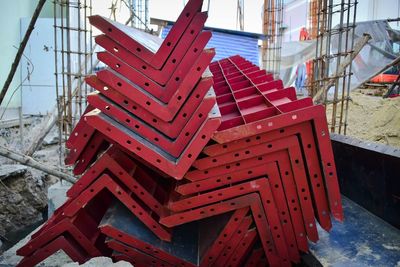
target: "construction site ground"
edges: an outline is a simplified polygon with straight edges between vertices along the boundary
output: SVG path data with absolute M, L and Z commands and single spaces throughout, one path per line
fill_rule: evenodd
M 382 99 L 382 96 L 376 96 L 370 91 L 363 89 L 359 89 L 352 92 L 350 96 L 351 99 L 349 103 L 347 127 L 347 135 L 366 141 L 378 142 L 384 144 L 396 147 L 400 147 L 400 97 Z M 331 115 L 332 107 L 330 104 L 327 108 L 327 114 L 328 122 L 331 122 Z

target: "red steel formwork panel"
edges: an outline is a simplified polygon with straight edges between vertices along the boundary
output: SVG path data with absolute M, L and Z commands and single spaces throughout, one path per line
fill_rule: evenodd
M 72 218 L 68 218 L 61 213 L 68 202 L 58 209 L 56 211 L 49 221 L 33 234 L 27 244 L 20 248 L 16 253 L 19 255 L 25 256 L 18 266 L 34 266 L 43 260 L 59 250 L 63 250 L 72 259 L 82 263 L 92 257 L 102 256 L 108 256 L 110 252 L 104 245 L 105 236 L 101 234 L 97 227 L 102 217 L 108 208 L 109 203 L 106 199 L 103 203 L 94 203 L 86 208 L 81 210 Z
M 200 34 L 207 19 L 207 12 L 202 13 L 197 13 L 195 17 L 186 30 L 182 38 L 178 41 L 176 49 L 174 49 L 168 60 L 162 68 L 163 69 L 156 69 L 129 51 L 112 39 L 106 35 L 100 35 L 95 38 L 96 43 L 104 48 L 115 56 L 122 60 L 130 66 L 139 71 L 150 79 L 161 85 L 164 85 L 172 78 L 175 71 L 181 62 L 186 60 L 194 61 L 205 47 L 211 35 L 210 33 L 204 33 Z M 195 42 L 194 47 L 190 49 L 193 42 Z
M 305 155 L 303 158 L 308 175 L 308 180 L 312 189 L 312 194 L 317 206 L 317 217 L 321 225 L 325 230 L 329 231 L 331 227 L 331 223 L 329 219 L 329 207 L 324 184 L 322 173 L 319 162 L 319 158 L 313 132 L 312 126 L 308 123 L 300 123 L 297 124 L 250 137 L 221 145 L 222 144 L 215 144 L 204 148 L 203 153 L 207 154 L 212 157 L 218 156 L 229 152 L 237 154 L 237 152 L 234 152 L 242 147 L 249 147 L 275 139 L 290 136 L 298 136 L 301 144 L 301 148 Z
M 101 81 L 94 75 L 93 75 L 86 78 L 86 82 L 92 87 L 99 91 L 103 95 L 130 113 L 141 119 L 145 122 L 172 139 L 176 138 L 193 115 L 197 108 L 201 103 L 212 85 L 212 78 L 210 77 L 202 78 L 196 86 L 196 87 L 182 107 L 177 113 L 172 121 L 168 122 L 161 120 L 146 109 L 137 104 L 114 89 Z M 170 102 L 167 107 L 158 107 L 158 113 L 168 112 L 173 109 L 170 105 L 174 102 Z
M 169 196 L 169 192 L 165 191 L 147 172 L 132 159 L 127 156 L 124 152 L 113 146 L 104 153 L 67 192 L 67 196 L 73 199 L 78 197 L 103 174 L 107 174 L 120 181 L 147 206 L 146 207 L 156 214 L 160 217 L 165 216 L 169 211 L 163 206 L 168 200 Z
M 145 34 L 138 30 L 110 20 L 100 16 L 93 16 L 89 17 L 90 23 L 111 38 L 126 48 L 132 53 L 157 69 L 160 69 L 166 62 L 168 58 L 178 43 L 187 28 L 197 13 L 201 12 L 203 0 L 190 0 L 187 4 L 164 41 L 160 45 L 160 39 L 149 34 Z
M 54 240 L 50 243 L 41 248 L 37 249 L 33 254 L 23 258 L 17 265 L 19 267 L 30 267 L 35 266 L 58 251 L 61 250 L 71 258 L 75 262 L 82 264 L 92 257 L 84 253 L 79 244 L 76 240 L 67 236 L 60 236 Z
M 278 129 L 303 122 L 309 121 L 313 127 L 314 135 L 318 148 L 323 172 L 325 177 L 324 181 L 331 211 L 334 217 L 339 220 L 343 220 L 343 212 L 340 199 L 340 195 L 333 156 L 327 126 L 325 112 L 321 106 L 313 106 L 310 98 L 292 101 L 281 99 L 271 101 L 268 96 L 270 94 L 263 94 L 262 92 L 241 69 L 243 65 L 249 64 L 243 59 L 237 56 L 222 61 L 211 64 L 210 69 L 219 77 L 224 76 L 224 82 L 233 96 L 235 105 L 228 103 L 232 109 L 225 111 L 221 110 L 222 119 L 223 123 L 217 132 L 214 134 L 213 139 L 219 143 L 222 144 Z M 239 96 L 235 95 L 237 90 L 244 86 L 253 86 L 256 90 L 256 96 Z M 244 82 L 230 83 L 226 76 L 239 71 L 240 75 L 246 79 Z M 257 107 L 247 105 L 250 100 L 254 104 L 255 97 L 259 104 Z M 259 113 L 266 116 L 259 117 Z M 219 94 L 216 88 L 217 98 Z
M 207 119 L 207 115 L 216 104 L 215 96 L 211 90 L 203 100 L 188 122 L 183 128 L 181 133 L 174 139 L 169 138 L 162 133 L 145 123 L 139 118 L 129 113 L 98 93 L 95 93 L 88 96 L 88 100 L 91 105 L 99 109 L 108 116 L 114 118 L 119 122 L 138 134 L 145 137 L 149 142 L 163 150 L 167 153 L 174 157 L 179 157 L 196 133 L 197 131 L 205 121 Z
M 158 223 L 160 217 L 150 212 L 148 208 L 140 204 L 141 200 L 135 196 L 129 188 L 123 188 L 126 183 L 122 183 L 106 174 L 104 174 L 78 196 L 69 203 L 64 209 L 64 214 L 69 217 L 73 216 L 94 199 L 98 194 L 104 190 L 109 191 L 117 199 L 130 210 L 131 213 L 142 221 L 159 239 L 167 241 L 171 240 L 171 235 L 170 231 Z
M 274 266 L 281 265 L 285 265 L 290 266 L 290 262 L 287 257 L 283 258 L 279 257 L 285 252 L 278 250 L 277 252 L 277 245 L 284 240 L 282 238 L 282 232 L 278 225 L 276 225 L 277 229 L 270 227 L 259 195 L 254 193 L 253 193 L 225 201 L 199 208 L 175 214 L 161 219 L 160 222 L 168 227 L 172 227 L 194 221 L 217 215 L 235 210 L 239 208 L 250 207 L 251 209 L 254 221 L 265 252 L 268 258 L 270 265 Z M 272 200 L 272 194 L 269 194 L 269 202 L 267 206 L 275 209 L 274 215 L 268 213 L 268 219 L 272 216 L 278 216 L 277 214 L 276 207 L 273 207 Z M 279 243 L 275 244 L 274 240 L 280 239 Z M 274 235 L 276 231 L 280 232 L 278 239 L 278 234 Z M 270 191 L 270 186 L 266 188 Z
M 232 186 L 261 176 L 267 177 L 274 186 L 272 189 L 277 201 L 278 208 L 281 212 L 281 216 L 282 222 L 288 221 L 288 224 L 291 218 L 296 237 L 297 245 L 301 251 L 308 252 L 308 247 L 306 235 L 305 224 L 303 220 L 303 214 L 300 206 L 295 183 L 292 172 L 286 152 L 283 151 L 275 154 L 274 159 L 271 159 L 272 162 L 265 162 L 265 157 L 258 157 L 254 159 L 258 165 L 253 165 L 250 168 L 246 167 L 242 170 L 233 170 L 223 175 L 216 176 L 208 180 L 204 180 L 183 186 L 176 191 L 191 194 L 207 191 L 211 188 L 217 191 L 221 188 L 228 186 Z M 289 212 L 285 211 L 286 199 L 283 203 L 278 202 L 282 198 L 282 193 L 279 189 L 283 189 L 288 200 L 287 204 L 287 208 Z M 275 162 L 276 159 L 279 163 L 279 164 Z
M 176 179 L 181 179 L 190 167 L 193 162 L 207 143 L 216 129 L 218 128 L 220 124 L 219 113 L 217 108 L 215 108 L 208 114 L 209 118 L 206 120 L 190 142 L 179 158 L 175 158 L 164 151 L 160 149 L 158 149 L 148 141 L 135 132 L 124 126 L 97 110 L 93 110 L 84 117 L 88 124 L 124 148 L 133 153 L 158 169 Z
M 97 76 L 101 81 L 110 86 L 151 113 L 155 116 L 165 121 L 171 121 L 187 99 L 201 78 L 204 71 L 206 71 L 208 65 L 211 61 L 215 54 L 215 51 L 211 49 L 203 50 L 195 62 L 189 62 L 180 68 L 187 74 L 183 77 L 176 77 L 164 87 L 157 86 L 149 81 L 147 81 L 140 85 L 137 85 L 129 80 L 128 77 L 137 77 L 129 66 L 106 52 L 99 53 L 98 56 L 105 64 L 113 66 L 121 72 L 121 75 L 112 69 L 107 69 L 97 72 Z M 165 100 L 158 98 L 154 93 L 159 97 L 168 98 Z M 210 77 L 207 73 L 202 77 Z M 158 112 L 160 108 L 162 112 Z M 154 92 L 150 91 L 151 88 Z
M 137 219 L 131 218 L 128 211 L 124 208 L 118 205 L 110 208 L 103 220 L 100 227 L 102 232 L 106 234 L 110 240 L 114 240 L 136 250 L 169 263 L 172 266 L 209 266 L 211 265 L 204 265 L 205 259 L 209 259 L 215 257 L 216 249 L 220 244 L 216 247 L 215 243 L 228 238 L 229 237 L 220 237 L 222 232 L 226 235 L 232 236 L 234 232 L 247 213 L 249 209 L 243 209 L 228 216 L 224 216 L 220 221 L 221 217 L 213 217 L 217 219 L 206 222 L 206 224 L 190 224 L 181 226 L 174 229 L 174 237 L 170 243 L 161 241 L 143 225 Z M 214 232 L 213 234 L 209 235 L 210 232 Z
M 275 223 L 274 227 L 279 227 L 281 223 L 287 245 L 280 249 L 287 249 L 291 260 L 294 262 L 298 262 L 300 258 L 296 237 L 296 236 L 302 232 L 295 233 L 293 229 L 304 231 L 305 228 L 293 227 L 283 188 L 278 172 L 275 171 L 268 179 L 262 178 L 239 184 L 221 189 L 214 190 L 210 192 L 189 197 L 170 203 L 169 206 L 172 211 L 178 212 L 199 207 L 205 205 L 209 205 L 216 202 L 225 200 L 245 194 L 253 193 L 255 192 L 259 194 L 265 209 L 268 208 L 267 207 L 265 199 L 269 197 L 270 192 L 266 191 L 267 185 L 269 183 L 273 184 L 272 193 L 278 213 L 279 218 L 273 218 Z M 299 240 L 299 246 L 301 250 L 307 251 L 307 245 L 306 240 Z M 302 223 L 300 219 L 298 222 L 298 216 L 292 223 Z M 269 215 L 270 213 L 265 210 L 265 213 Z
M 236 267 L 243 266 L 243 262 L 244 262 L 247 256 L 251 251 L 252 248 L 256 242 L 258 237 L 256 229 L 253 228 L 246 232 L 243 238 L 236 247 L 234 251 L 229 259 L 227 263 L 227 266 Z

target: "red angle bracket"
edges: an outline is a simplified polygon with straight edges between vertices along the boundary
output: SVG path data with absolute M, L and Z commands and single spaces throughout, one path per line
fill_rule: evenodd
M 78 242 L 77 243 L 74 239 L 67 236 L 61 236 L 52 241 L 52 242 L 37 250 L 32 254 L 24 258 L 18 263 L 17 267 L 28 267 L 35 266 L 58 251 L 61 250 L 65 252 L 71 259 L 72 261 L 77 262 L 81 264 L 85 263 L 90 257 L 90 256 L 84 253 L 81 248 Z
M 332 214 L 337 220 L 342 221 L 343 219 L 343 211 L 341 203 L 341 198 L 334 159 L 327 123 L 325 115 L 325 111 L 323 106 L 317 105 L 293 111 L 291 110 L 287 110 L 288 113 L 283 114 L 244 125 L 221 131 L 215 132 L 212 139 L 222 144 L 242 139 L 278 129 L 281 129 L 291 125 L 306 122 L 311 122 L 314 127 L 315 134 L 314 136 L 318 147 L 322 169 L 325 176 L 324 180 L 330 208 Z M 309 101 L 307 97 L 303 100 Z
M 104 174 L 77 197 L 71 201 L 68 206 L 65 207 L 64 212 L 65 216 L 74 216 L 80 209 L 84 207 L 103 190 L 107 190 L 111 193 L 132 212 L 132 214 L 142 221 L 150 230 L 162 240 L 169 241 L 171 240 L 171 235 L 170 231 L 166 229 L 158 223 L 158 218 L 154 218 L 154 215 L 142 206 L 139 203 L 134 197 L 133 193 L 128 189 L 124 189 L 124 187 L 114 179 L 106 174 Z
M 166 200 L 161 199 L 165 197 L 167 193 L 160 194 L 160 190 L 157 190 L 158 195 L 156 196 L 149 192 L 145 185 L 149 183 L 144 179 L 153 180 L 140 167 L 123 152 L 113 146 L 106 151 L 85 173 L 67 192 L 67 196 L 74 199 L 80 196 L 84 190 L 85 190 L 99 178 L 102 174 L 106 173 L 119 180 L 149 208 L 160 217 L 164 216 L 169 213 L 164 207 L 162 202 Z M 154 185 L 156 182 L 152 181 Z
M 95 38 L 96 43 L 123 61 L 160 85 L 165 85 L 173 76 L 173 74 L 181 62 L 186 60 L 195 61 L 205 47 L 211 37 L 211 33 L 210 33 L 198 38 L 204 26 L 204 24 L 207 19 L 207 12 L 197 13 L 195 17 L 186 30 L 185 33 L 179 42 L 166 63 L 160 70 L 154 68 L 113 40 L 106 35 L 100 35 Z M 195 48 L 189 49 L 193 42 L 197 43 Z
M 214 109 L 209 115 L 209 116 L 185 150 L 179 158 L 173 158 L 164 151 L 155 148 L 155 146 L 134 132 L 108 117 L 97 110 L 92 111 L 84 117 L 88 124 L 95 128 L 112 140 L 113 140 L 129 151 L 130 151 L 160 170 L 174 178 L 181 179 L 193 163 L 194 159 L 199 155 L 201 151 L 220 124 L 218 110 Z
M 158 114 L 171 112 L 176 114 L 174 118 L 170 123 L 159 119 L 159 117 L 154 115 L 138 104 L 115 90 L 115 89 L 99 80 L 95 75 L 91 75 L 84 80 L 91 86 L 97 90 L 103 95 L 123 108 L 127 111 L 140 118 L 145 122 L 166 135 L 167 136 L 173 139 L 177 137 L 194 113 L 208 92 L 212 85 L 212 78 L 210 77 L 201 79 L 187 100 L 179 111 L 176 112 L 177 107 L 171 107 L 175 102 L 169 102 L 167 106 L 161 105 L 163 106 L 158 107 Z
M 154 68 L 159 69 L 163 66 L 181 38 L 185 30 L 198 12 L 201 12 L 203 0 L 190 0 L 185 7 L 174 25 L 171 29 L 169 33 L 163 41 L 159 38 L 153 36 L 149 34 L 143 34 L 143 32 L 116 22 L 110 20 L 100 16 L 90 16 L 89 19 L 90 23 L 111 38 L 119 43 L 131 52 L 146 62 L 152 65 Z M 156 43 L 155 48 L 151 41 Z
M 207 116 L 216 103 L 213 91 L 210 91 L 197 109 L 193 116 L 183 128 L 182 131 L 177 138 L 172 140 L 161 132 L 159 132 L 152 127 L 141 121 L 142 120 L 125 111 L 103 96 L 98 93 L 95 93 L 88 95 L 88 100 L 91 105 L 97 108 L 110 117 L 115 119 L 120 123 L 124 125 L 141 136 L 146 137 L 146 139 L 154 145 L 165 151 L 173 157 L 179 157 L 194 136 L 195 134 L 207 118 Z
M 254 220 L 265 252 L 268 258 L 270 265 L 275 266 L 283 264 L 284 265 L 290 266 L 290 261 L 286 258 L 280 258 L 273 241 L 273 233 L 269 231 L 271 229 L 268 223 L 259 195 L 253 193 L 225 201 L 216 204 L 212 204 L 208 206 L 172 215 L 161 219 L 160 223 L 168 227 L 172 227 L 194 221 L 200 220 L 212 216 L 247 207 L 251 208 Z M 278 238 L 276 234 L 274 237 Z
M 186 100 L 197 84 L 202 77 L 206 78 L 212 76 L 206 70 L 209 63 L 215 55 L 214 49 L 207 49 L 202 52 L 198 59 L 194 62 L 188 62 L 181 70 L 185 69 L 185 73 L 190 75 L 176 77 L 168 82 L 167 86 L 161 87 L 156 85 L 148 80 L 142 83 L 135 83 L 129 80 L 138 75 L 134 76 L 134 69 L 130 67 L 107 52 L 102 52 L 97 54 L 99 60 L 110 66 L 115 68 L 116 70 L 108 68 L 97 72 L 97 77 L 102 81 L 112 87 L 116 90 L 164 121 L 171 121 L 176 113 Z M 165 115 L 164 113 L 158 114 L 157 109 L 168 105 L 176 107 L 173 114 L 171 111 Z M 203 76 L 204 70 L 206 72 Z

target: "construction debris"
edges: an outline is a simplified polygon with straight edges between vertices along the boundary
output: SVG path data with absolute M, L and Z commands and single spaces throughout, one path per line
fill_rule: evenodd
M 75 183 L 76 182 L 76 178 L 66 173 L 56 170 L 55 167 L 48 166 L 37 161 L 31 157 L 15 152 L 12 151 L 6 148 L 7 147 L 0 146 L 0 155 L 7 158 L 14 160 L 26 166 L 28 166 L 39 170 L 54 176 L 61 179 L 65 180 L 71 183 Z
M 377 142 L 397 147 L 400 147 L 400 97 L 383 99 L 381 96 L 371 96 L 363 94 L 364 88 L 351 93 L 351 101 L 349 102 L 348 121 L 348 130 L 347 135 L 368 141 Z M 328 104 L 327 111 L 327 115 L 330 116 L 331 112 L 331 106 Z

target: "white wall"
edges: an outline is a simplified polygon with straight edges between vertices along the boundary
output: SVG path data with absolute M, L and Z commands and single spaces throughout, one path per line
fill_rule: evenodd
M 361 22 L 361 21 L 380 20 L 391 18 L 396 18 L 400 17 L 400 0 L 359 0 L 357 7 L 357 12 L 356 21 Z M 296 0 L 285 6 L 284 15 L 284 19 L 285 25 L 289 27 L 284 34 L 284 41 L 295 41 L 299 40 L 299 30 L 301 27 L 308 26 L 308 7 L 310 0 Z M 338 13 L 333 16 L 333 25 L 337 25 L 339 22 L 339 15 Z M 400 22 L 391 23 L 392 28 L 400 29 Z M 340 3 L 340 0 L 334 0 L 334 3 Z

